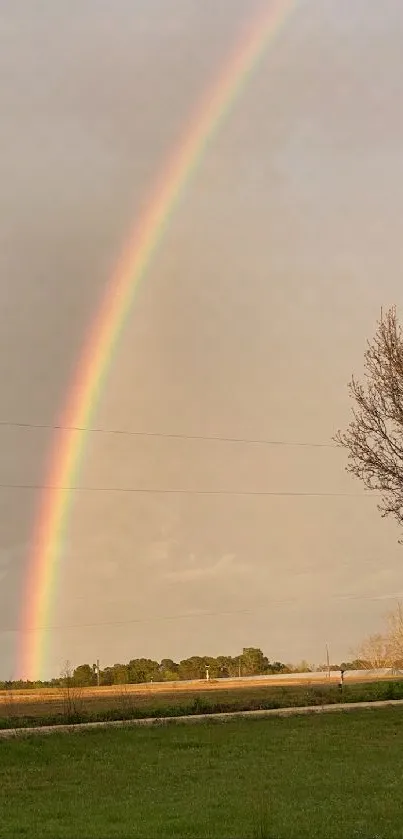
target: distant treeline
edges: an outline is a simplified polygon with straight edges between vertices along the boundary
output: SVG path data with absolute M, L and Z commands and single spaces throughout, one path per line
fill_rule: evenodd
M 0 682 L 0 689 L 23 689 L 64 686 L 67 682 L 72 685 L 83 687 L 96 686 L 98 682 L 102 686 L 122 684 L 138 684 L 143 683 L 186 680 L 212 679 L 271 674 L 307 672 L 326 670 L 328 665 L 321 665 L 315 668 L 304 661 L 297 665 L 284 664 L 278 661 L 270 662 L 260 648 L 248 647 L 238 656 L 219 656 L 215 658 L 208 656 L 194 656 L 177 662 L 167 658 L 159 662 L 145 658 L 132 659 L 126 664 L 115 664 L 99 670 L 96 664 L 81 664 L 73 669 L 68 663 L 60 676 L 49 681 L 10 681 Z M 330 665 L 330 670 L 349 669 L 359 669 L 367 667 L 368 663 L 361 660 Z

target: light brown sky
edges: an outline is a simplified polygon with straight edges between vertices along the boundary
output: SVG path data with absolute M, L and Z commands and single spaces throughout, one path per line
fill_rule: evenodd
M 381 305 L 401 304 L 403 117 L 401 100 L 403 13 L 400 0 L 303 0 L 210 147 L 139 293 L 96 417 L 97 426 L 155 432 L 325 442 L 349 419 L 347 384 L 352 371 L 361 372 L 366 339 L 373 333 Z M 202 91 L 224 61 L 241 27 L 265 4 L 258 0 L 129 0 L 0 0 L 0 345 L 1 420 L 50 423 L 56 420 L 99 297 L 155 175 Z M 345 658 L 364 635 L 377 629 L 392 598 L 403 592 L 403 557 L 394 523 L 381 521 L 373 498 L 78 493 L 65 543 L 53 622 L 70 628 L 53 632 L 47 672 L 57 674 L 67 657 L 75 664 L 100 658 L 103 665 L 139 656 L 182 658 L 191 654 L 236 654 L 243 646 L 260 645 L 271 659 L 322 661 L 327 642 L 334 660 Z M 81 479 L 82 485 L 170 489 L 360 493 L 362 487 L 344 474 L 344 453 L 328 448 L 278 447 L 92 435 Z M 27 491 L 0 489 L 0 676 L 9 677 L 13 671 L 22 588 L 38 497 Z M 45 431 L 1 428 L 0 433 L 1 484 L 43 481 L 51 434 Z M 194 617 L 157 620 L 190 613 Z

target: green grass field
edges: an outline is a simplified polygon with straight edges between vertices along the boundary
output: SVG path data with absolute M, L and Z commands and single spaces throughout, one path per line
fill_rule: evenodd
M 6 703 L 0 704 L 0 729 L 18 726 L 50 725 L 71 722 L 101 721 L 111 719 L 127 719 L 139 717 L 177 716 L 195 713 L 214 713 L 336 703 L 340 702 L 369 701 L 387 699 L 403 699 L 403 680 L 344 685 L 342 695 L 337 685 L 327 686 L 289 686 L 283 687 L 266 685 L 261 687 L 242 686 L 230 689 L 205 690 L 158 693 L 148 692 L 136 694 L 126 693 L 123 685 L 120 693 L 110 696 L 101 694 L 88 697 L 72 690 L 69 702 L 56 701 L 48 698 L 45 692 L 42 699 L 33 702 L 19 702 L 17 690 Z
M 0 743 L 0 837 L 7 839 L 26 836 L 32 839 L 110 839 L 188 837 L 195 839 L 265 839 L 395 839 L 403 837 L 403 711 L 394 708 L 284 719 L 248 720 L 192 725 L 157 726 L 150 729 L 113 729 L 10 740 Z

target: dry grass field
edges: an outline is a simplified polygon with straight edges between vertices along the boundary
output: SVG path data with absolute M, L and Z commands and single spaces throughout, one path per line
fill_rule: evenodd
M 271 679 L 264 682 L 260 679 L 243 681 L 239 679 L 195 682 L 161 683 L 137 685 L 122 685 L 94 688 L 71 688 L 24 691 L 4 691 L 0 693 L 0 727 L 9 727 L 16 724 L 51 724 L 69 720 L 82 721 L 153 716 L 172 716 L 193 713 L 207 713 L 324 704 L 343 701 L 348 702 L 403 698 L 403 680 L 346 683 L 341 694 L 336 677 L 321 684 L 293 678 L 288 684 Z

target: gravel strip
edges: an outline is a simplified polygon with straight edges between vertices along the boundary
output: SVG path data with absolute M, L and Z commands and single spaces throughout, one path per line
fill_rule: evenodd
M 71 733 L 94 729 L 105 729 L 111 727 L 158 726 L 173 724 L 195 724 L 207 721 L 226 722 L 235 719 L 282 717 L 324 713 L 344 712 L 365 709 L 371 709 L 391 707 L 403 707 L 403 700 L 385 700 L 383 701 L 346 703 L 299 707 L 231 712 L 226 713 L 190 715 L 174 717 L 164 717 L 81 723 L 60 725 L 12 728 L 0 730 L 0 739 L 7 739 L 37 735 L 47 735 L 57 733 Z

